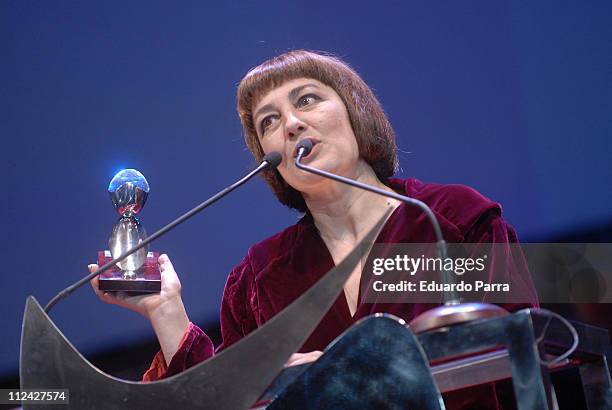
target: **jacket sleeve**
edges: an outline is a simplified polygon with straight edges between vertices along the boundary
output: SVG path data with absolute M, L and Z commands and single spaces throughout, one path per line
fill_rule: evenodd
M 210 339 L 199 327 L 192 323 L 190 323 L 179 345 L 179 348 L 170 361 L 169 365 L 166 364 L 163 354 L 161 350 L 156 354 L 151 365 L 144 375 L 142 381 L 153 381 L 174 375 L 194 365 L 207 359 L 213 355 L 214 351 L 214 345 Z
M 475 244 L 472 250 L 472 256 L 481 256 L 489 250 L 490 256 L 486 263 L 487 267 L 485 281 L 489 283 L 507 283 L 511 286 L 505 304 L 499 301 L 500 294 L 497 294 L 496 300 L 491 302 L 499 304 L 509 311 L 514 311 L 522 308 L 538 306 L 538 298 L 526 260 L 518 244 L 518 239 L 514 230 L 502 217 L 498 209 L 490 209 L 482 215 L 466 233 L 464 243 Z M 483 301 L 487 302 L 486 293 Z
M 256 300 L 256 295 L 248 255 L 242 262 L 231 271 L 226 283 L 220 311 L 220 319 L 222 338 L 222 342 L 215 351 L 220 351 L 241 339 L 244 336 L 257 327 L 251 307 Z M 181 372 L 213 356 L 215 352 L 214 344 L 202 329 L 191 323 L 183 336 L 178 349 L 167 366 L 162 352 L 160 351 L 156 354 L 150 367 L 143 376 L 143 381 L 155 381 Z

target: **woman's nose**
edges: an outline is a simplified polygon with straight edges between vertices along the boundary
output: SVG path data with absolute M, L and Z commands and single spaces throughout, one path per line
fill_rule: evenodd
M 287 115 L 285 127 L 286 131 L 286 136 L 291 139 L 294 139 L 306 130 L 306 125 L 301 119 L 291 113 Z

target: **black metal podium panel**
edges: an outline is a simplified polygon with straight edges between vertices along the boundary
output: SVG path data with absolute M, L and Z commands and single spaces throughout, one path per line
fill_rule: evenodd
M 416 337 L 405 325 L 403 320 L 384 315 L 377 315 L 362 319 L 334 341 L 317 361 L 313 363 L 282 391 L 266 409 L 271 410 L 281 410 L 285 409 L 300 410 L 335 409 L 357 410 L 366 409 L 402 409 L 441 410 L 445 408 L 442 398 L 430 371 L 427 359 Z

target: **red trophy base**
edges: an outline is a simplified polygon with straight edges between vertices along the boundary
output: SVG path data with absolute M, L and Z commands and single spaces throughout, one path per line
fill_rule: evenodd
M 148 252 L 146 260 L 144 264 L 140 269 L 136 271 L 136 277 L 132 279 L 126 279 L 122 270 L 115 266 L 111 267 L 106 271 L 99 275 L 99 289 L 102 291 L 121 291 L 139 293 L 156 293 L 161 291 L 161 275 L 158 262 L 159 252 Z M 113 259 L 110 251 L 98 251 L 98 266 L 102 266 L 108 263 Z

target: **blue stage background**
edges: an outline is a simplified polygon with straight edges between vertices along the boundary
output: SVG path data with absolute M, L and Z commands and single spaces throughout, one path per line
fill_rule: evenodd
M 347 59 L 373 88 L 386 109 L 398 135 L 402 177 L 416 177 L 425 181 L 468 184 L 503 204 L 505 217 L 516 227 L 522 240 L 545 240 L 579 229 L 589 229 L 612 222 L 612 31 L 610 2 L 396 2 L 314 1 L 300 3 L 273 1 L 229 2 L 213 6 L 200 1 L 143 2 L 3 1 L 0 5 L 0 133 L 2 140 L 2 236 L 0 377 L 17 374 L 22 313 L 26 295 L 34 295 L 43 305 L 58 291 L 88 273 L 86 267 L 105 245 L 116 216 L 105 189 L 114 172 L 126 167 L 142 170 L 151 185 L 151 196 L 140 218 L 150 233 L 236 179 L 254 164 L 245 147 L 235 109 L 236 85 L 249 68 L 285 50 L 300 48 L 329 51 Z M 168 252 L 181 278 L 185 304 L 192 319 L 203 325 L 215 323 L 226 275 L 252 245 L 297 220 L 299 215 L 280 206 L 260 179 L 250 184 L 156 243 L 154 249 Z M 153 337 L 149 324 L 136 314 L 100 303 L 88 287 L 56 306 L 51 317 L 85 356 Z

